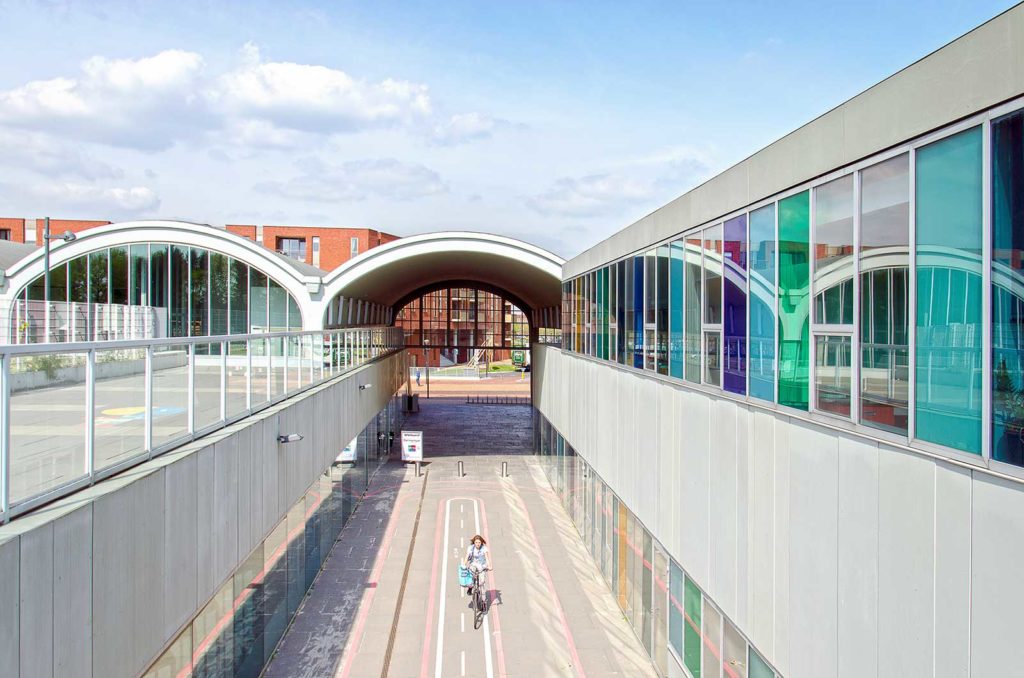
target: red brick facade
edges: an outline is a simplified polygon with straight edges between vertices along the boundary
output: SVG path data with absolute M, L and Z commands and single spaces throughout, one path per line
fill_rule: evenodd
M 50 229 L 51 235 L 59 235 L 69 230 L 76 233 L 95 227 L 110 224 L 110 221 L 90 220 L 80 220 L 50 219 Z M 35 219 L 36 233 L 35 244 L 42 247 L 42 242 L 45 225 L 45 219 Z
M 359 228 L 342 228 L 268 225 L 262 227 L 262 246 L 272 250 L 278 251 L 279 238 L 305 239 L 306 263 L 317 266 L 324 270 L 331 270 L 352 258 L 352 239 L 358 239 L 358 255 L 372 248 L 397 240 L 398 236 L 371 229 Z M 225 226 L 228 231 L 255 241 L 257 236 L 257 227 L 252 225 L 232 225 Z M 320 253 L 319 262 L 314 262 L 313 249 L 313 237 L 319 237 Z
M 4 239 L 14 242 L 25 243 L 25 219 L 15 218 L 0 218 L 0 230 L 7 232 L 2 235 L 8 236 Z

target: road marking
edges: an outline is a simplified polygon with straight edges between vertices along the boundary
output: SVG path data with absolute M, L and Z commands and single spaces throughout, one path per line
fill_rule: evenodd
M 448 546 L 451 521 L 451 504 L 456 498 L 447 499 L 445 506 L 443 557 L 440 574 L 441 578 L 440 599 L 437 622 L 438 631 L 435 660 L 435 678 L 442 678 L 444 636 L 445 600 L 449 574 L 448 565 L 449 550 Z M 490 628 L 487 614 L 483 619 L 485 666 L 487 678 L 493 678 L 493 669 L 491 651 Z M 476 499 L 472 499 L 476 530 L 479 534 L 480 526 L 479 507 Z M 461 651 L 461 659 L 464 673 L 465 652 Z M 460 596 L 465 593 L 460 585 Z
M 485 651 L 485 662 L 487 678 L 493 678 L 493 670 L 491 652 L 490 632 L 488 614 L 485 614 L 483 620 L 484 641 Z M 475 533 L 480 534 L 480 519 L 478 502 L 474 499 L 473 506 L 475 525 Z M 490 601 L 490 591 L 488 588 L 485 593 L 488 604 Z
M 463 529 L 464 531 L 464 520 L 460 519 L 460 529 Z
M 461 613 L 460 618 L 460 622 L 461 632 L 465 633 L 465 613 Z
M 465 650 L 460 651 L 460 675 L 465 677 Z

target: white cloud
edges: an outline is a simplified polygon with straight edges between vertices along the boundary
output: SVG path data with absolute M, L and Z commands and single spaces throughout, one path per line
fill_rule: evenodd
M 119 179 L 123 177 L 122 170 L 99 160 L 79 148 L 63 143 L 43 134 L 25 131 L 13 131 L 0 128 L 0 164 L 17 169 L 28 169 L 50 177 L 75 178 L 91 181 L 103 179 Z
M 339 165 L 328 165 L 315 158 L 307 158 L 297 163 L 301 171 L 299 176 L 284 182 L 264 182 L 255 187 L 258 191 L 274 193 L 291 199 L 327 202 L 361 201 L 371 197 L 379 197 L 392 200 L 408 201 L 448 192 L 448 187 L 435 171 L 416 163 L 406 163 L 393 159 L 385 159 L 350 161 Z
M 0 92 L 0 123 L 12 127 L 50 132 L 76 139 L 149 150 L 158 150 L 172 145 L 175 140 L 193 133 L 204 114 L 202 102 L 197 90 L 201 80 L 203 60 L 199 54 L 178 50 L 167 50 L 153 56 L 139 59 L 112 59 L 94 57 L 84 62 L 77 77 L 32 81 L 18 88 Z
M 449 146 L 490 138 L 498 129 L 511 126 L 509 122 L 476 112 L 461 114 L 456 114 L 434 126 L 431 139 L 435 144 Z
M 319 137 L 395 127 L 446 146 L 490 137 L 500 127 L 510 123 L 476 112 L 454 115 L 442 120 L 435 112 L 427 85 L 394 78 L 372 81 L 359 79 L 342 70 L 321 65 L 266 61 L 253 44 L 244 45 L 238 64 L 232 69 L 211 74 L 201 54 L 182 50 L 166 50 L 152 56 L 135 59 L 110 59 L 98 56 L 84 61 L 76 75 L 29 82 L 16 88 L 0 92 L 0 126 L 38 131 L 76 140 L 158 152 L 188 139 L 210 145 L 254 149 L 312 147 Z
M 651 209 L 691 188 L 709 173 L 709 152 L 688 147 L 675 147 L 628 159 L 614 170 L 580 177 L 564 177 L 556 180 L 546 191 L 523 199 L 527 206 L 541 215 L 576 218 L 586 218 L 602 216 L 618 216 L 628 209 L 647 204 Z
M 70 182 L 48 182 L 44 184 L 38 184 L 0 187 L 0 191 L 17 193 L 47 207 L 52 212 L 86 213 L 107 219 L 151 215 L 159 208 L 161 202 L 156 193 L 147 187 L 120 187 L 106 188 L 93 185 Z
M 356 79 L 343 71 L 322 66 L 282 62 L 264 62 L 256 46 L 249 44 L 243 49 L 243 63 L 239 68 L 221 76 L 210 91 L 211 102 L 229 116 L 244 119 L 265 121 L 287 129 L 320 133 L 350 132 L 364 129 L 414 123 L 431 115 L 431 101 L 426 85 L 399 80 L 387 79 L 374 83 Z

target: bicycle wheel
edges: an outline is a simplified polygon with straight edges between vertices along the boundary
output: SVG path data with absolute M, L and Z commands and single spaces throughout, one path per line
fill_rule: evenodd
M 478 586 L 474 590 L 474 597 L 473 601 L 474 611 L 474 629 L 478 629 L 482 625 L 484 608 L 483 598 Z

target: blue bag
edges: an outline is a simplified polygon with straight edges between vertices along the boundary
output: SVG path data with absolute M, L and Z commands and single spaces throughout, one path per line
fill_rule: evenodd
M 459 585 L 463 587 L 467 587 L 472 585 L 472 576 L 470 571 L 468 567 L 461 565 L 459 567 Z

